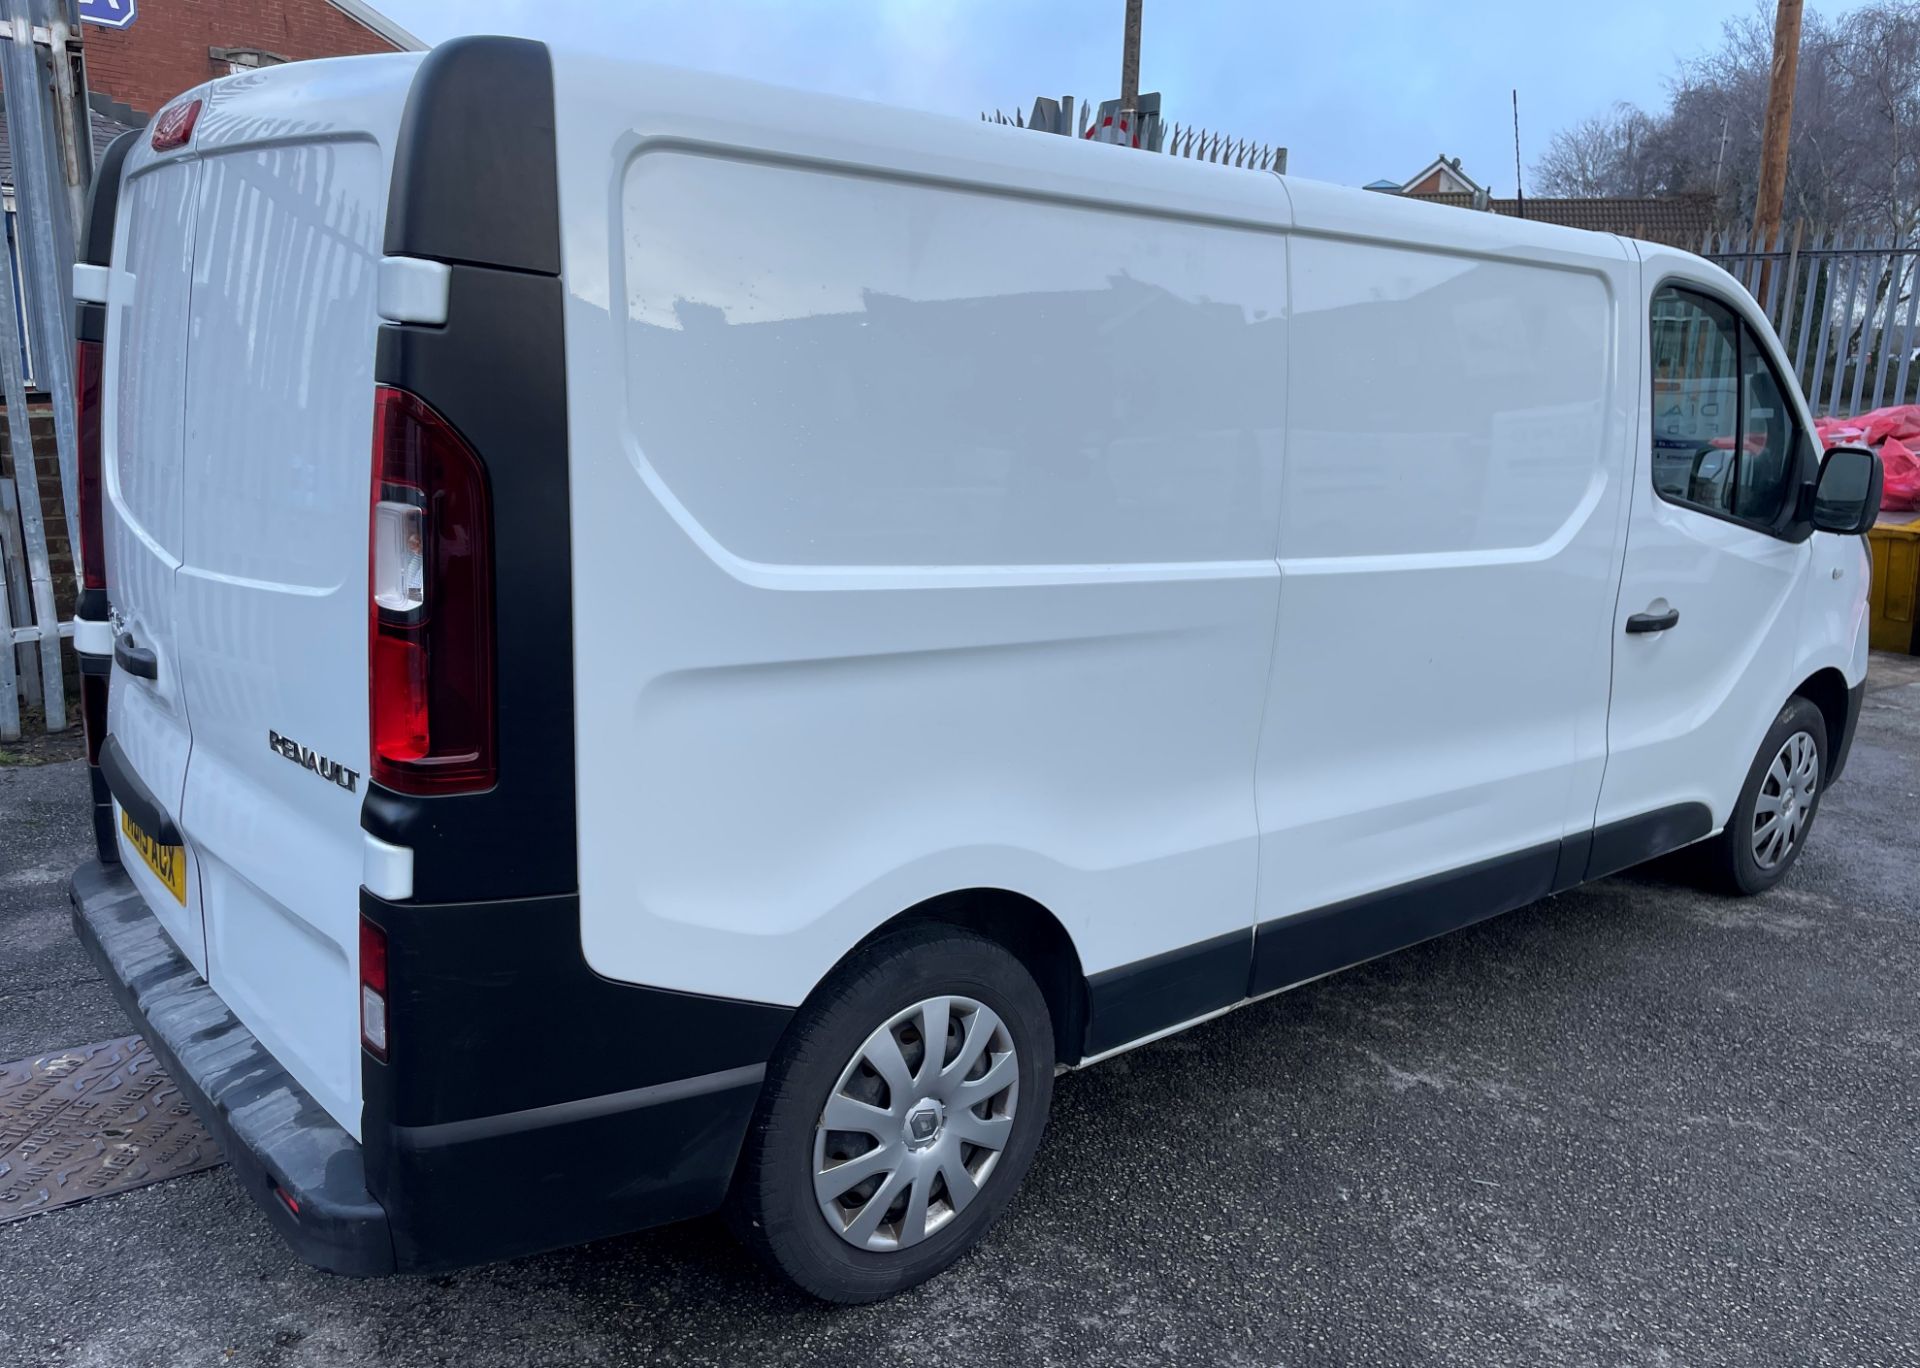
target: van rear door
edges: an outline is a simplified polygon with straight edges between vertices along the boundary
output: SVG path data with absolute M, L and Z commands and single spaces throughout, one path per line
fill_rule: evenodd
M 303 63 L 213 85 L 202 119 L 190 352 L 185 383 L 185 552 L 178 578 L 179 647 L 194 730 L 182 809 L 204 894 L 208 981 L 239 1017 L 340 1125 L 359 1137 L 361 1107 L 357 945 L 363 842 L 359 819 L 368 757 L 367 572 L 378 270 L 394 141 L 417 56 Z
M 122 862 L 160 922 L 189 961 L 204 974 L 207 967 L 198 881 L 191 851 L 160 851 L 152 862 L 142 858 L 126 805 L 139 809 L 146 837 L 160 838 L 178 819 L 190 748 L 189 718 L 177 638 L 177 572 L 185 552 L 184 427 L 181 403 L 189 353 L 189 304 L 199 165 L 187 148 L 158 152 L 143 138 L 127 157 L 108 294 L 102 434 L 107 571 L 118 627 L 103 764 L 117 798 L 115 819 Z M 176 109 L 205 93 L 195 91 L 175 102 Z

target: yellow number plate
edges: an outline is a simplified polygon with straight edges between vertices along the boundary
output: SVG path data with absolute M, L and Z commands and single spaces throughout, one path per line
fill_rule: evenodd
M 129 842 L 145 863 L 183 906 L 186 899 L 186 861 L 184 849 L 179 846 L 163 845 L 140 829 L 123 809 L 121 816 L 122 829 Z

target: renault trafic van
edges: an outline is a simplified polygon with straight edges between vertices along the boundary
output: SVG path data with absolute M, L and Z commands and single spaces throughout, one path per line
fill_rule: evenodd
M 856 1303 L 912 1286 L 959 1258 L 1004 1211 L 1039 1145 L 1055 1077 L 1260 998 L 1690 844 L 1730 891 L 1757 894 L 1788 873 L 1846 756 L 1863 692 L 1872 455 L 1817 449 L 1807 408 L 1764 318 L 1730 276 L 1683 251 L 1309 182 L 475 37 L 417 53 L 303 63 L 231 76 L 182 94 L 103 163 L 77 274 L 87 500 L 82 622 L 100 854 L 72 878 L 77 931 L 281 1234 L 316 1266 L 356 1274 L 448 1268 L 728 1208 L 747 1243 L 810 1293 Z

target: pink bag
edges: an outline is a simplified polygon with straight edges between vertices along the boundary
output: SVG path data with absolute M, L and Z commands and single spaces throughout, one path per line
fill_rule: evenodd
M 1899 439 L 1889 437 L 1879 449 L 1885 474 L 1881 507 L 1882 511 L 1906 511 L 1920 508 L 1920 458 Z

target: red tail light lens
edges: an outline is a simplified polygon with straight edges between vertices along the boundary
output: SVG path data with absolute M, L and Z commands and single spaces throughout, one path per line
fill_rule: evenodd
M 82 341 L 76 344 L 75 383 L 78 475 L 77 487 L 82 585 L 86 590 L 104 590 L 106 586 L 104 563 L 101 427 L 103 347 L 99 342 Z
M 156 121 L 151 138 L 151 146 L 157 151 L 169 150 L 187 144 L 201 110 L 202 101 L 196 98 L 183 104 L 176 105 L 164 110 Z
M 487 478 L 477 455 L 444 419 L 415 395 L 382 386 L 376 391 L 369 567 L 371 776 L 400 793 L 439 794 L 487 789 L 495 782 L 491 543 Z
M 360 1016 L 362 1044 L 379 1059 L 385 1060 L 388 1048 L 387 1013 L 387 939 L 385 931 L 362 916 L 359 927 Z

